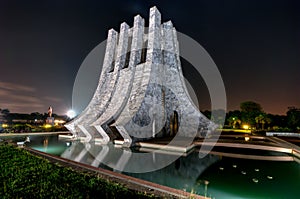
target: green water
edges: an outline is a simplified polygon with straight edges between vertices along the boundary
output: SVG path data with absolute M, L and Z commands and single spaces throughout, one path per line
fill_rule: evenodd
M 204 165 L 201 160 L 195 161 L 198 157 L 198 153 L 193 153 L 186 157 L 182 157 L 179 159 L 179 163 L 173 163 L 167 167 L 157 171 L 153 172 L 137 174 L 126 174 L 128 175 L 136 177 L 164 185 L 184 190 L 191 193 L 195 193 L 200 195 L 218 199 L 221 198 L 295 198 L 295 199 L 300 197 L 300 164 L 293 162 L 283 162 L 251 160 L 228 158 L 211 156 L 208 159 L 204 158 L 203 161 L 205 162 L 214 157 L 218 159 L 202 170 L 198 168 Z
M 248 160 L 227 158 L 223 158 L 222 160 L 212 165 L 198 177 L 197 182 L 201 184 L 205 179 L 209 182 L 207 190 L 208 195 L 217 198 L 237 198 L 241 197 L 246 198 L 299 198 L 300 194 L 300 165 L 295 162 L 278 162 L 268 161 Z
M 186 157 L 182 157 L 166 167 L 152 172 L 142 173 L 124 173 L 127 175 L 150 181 L 155 183 L 183 190 L 205 196 L 218 199 L 221 198 L 282 198 L 300 198 L 300 164 L 294 161 L 283 162 L 275 161 L 254 160 L 233 158 L 228 158 L 210 154 L 202 159 L 199 158 L 197 152 L 193 152 Z M 90 152 L 81 152 L 87 148 L 85 144 L 78 142 L 69 142 L 59 140 L 57 135 L 52 136 L 30 136 L 31 142 L 26 144 L 31 148 L 48 153 L 59 156 L 65 152 L 69 159 L 82 162 L 90 165 L 94 158 L 98 155 Z M 108 166 L 118 161 L 119 156 L 115 154 L 122 154 L 122 148 L 116 148 L 112 145 L 109 145 L 109 152 L 104 160 L 106 161 L 105 164 L 99 162 L 99 167 L 114 170 Z M 88 145 L 99 154 L 104 147 L 93 145 Z M 19 137 L 14 139 L 20 141 L 23 137 Z M 265 155 L 266 151 L 260 151 Z M 255 153 L 259 153 L 258 149 Z
M 65 141 L 62 141 L 58 139 L 58 135 L 31 135 L 29 136 L 30 142 L 26 142 L 25 145 L 34 149 L 40 151 L 54 155 L 56 155 L 60 156 L 68 147 Z M 11 141 L 16 143 L 25 141 L 27 136 L 22 135 L 20 136 L 5 136 L 0 137 L 3 141 Z

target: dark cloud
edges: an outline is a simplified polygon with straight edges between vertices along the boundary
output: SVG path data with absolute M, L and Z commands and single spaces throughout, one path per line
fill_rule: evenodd
M 8 108 L 12 112 L 28 113 L 35 112 L 45 112 L 48 104 L 53 104 L 57 106 L 55 107 L 59 107 L 59 105 L 57 104 L 63 103 L 61 98 L 54 97 L 48 96 L 39 96 L 39 92 L 37 91 L 35 87 L 33 87 L 21 85 L 17 83 L 6 82 L 0 81 L 0 108 Z
M 26 112 L 26 110 L 34 110 L 42 108 L 43 106 L 42 100 L 40 98 L 33 96 L 34 93 L 36 89 L 33 87 L 20 85 L 18 84 L 7 82 L 0 82 L 0 102 L 1 108 L 9 108 L 11 112 Z
M 171 19 L 178 31 L 188 35 L 200 43 L 208 52 L 216 63 L 223 77 L 227 92 L 229 109 L 238 108 L 240 102 L 244 100 L 255 100 L 263 105 L 266 111 L 274 113 L 285 113 L 288 106 L 300 106 L 300 92 L 298 92 L 300 66 L 300 2 L 293 0 L 247 0 L 209 1 L 205 0 L 189 1 L 149 1 L 127 0 L 101 1 L 94 0 L 80 1 L 68 1 L 52 0 L 41 1 L 25 0 L 0 1 L 0 67 L 2 85 L 0 89 L 1 101 L 0 107 L 22 112 L 44 111 L 51 104 L 56 112 L 63 113 L 71 107 L 72 89 L 76 74 L 86 55 L 98 44 L 105 39 L 108 29 L 113 28 L 119 31 L 119 24 L 125 20 L 131 27 L 134 15 L 139 14 L 148 21 L 148 9 L 155 4 L 162 13 L 163 22 Z M 192 85 L 199 97 L 203 91 L 201 86 Z M 185 70 L 185 75 L 193 78 L 189 70 Z M 210 103 L 205 103 L 201 109 L 210 108 L 205 105 Z M 197 82 L 196 79 L 189 82 Z

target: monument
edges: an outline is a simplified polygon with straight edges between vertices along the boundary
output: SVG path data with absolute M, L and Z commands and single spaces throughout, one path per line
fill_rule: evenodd
M 179 53 L 179 44 L 177 40 L 177 33 L 171 21 L 161 23 L 161 14 L 155 6 L 150 9 L 149 24 L 149 28 L 145 28 L 145 23 L 143 18 L 138 15 L 134 17 L 134 24 L 131 29 L 125 22 L 121 24 L 119 33 L 112 29 L 109 29 L 103 65 L 98 85 L 92 98 L 85 110 L 66 125 L 67 129 L 75 136 L 83 138 L 87 143 L 97 138 L 106 144 L 115 135 L 119 135 L 123 137 L 124 141 L 124 146 L 131 146 L 137 141 L 151 139 L 157 137 L 170 137 L 175 136 L 189 137 L 204 136 L 210 131 L 215 129 L 216 125 L 204 116 L 193 103 L 184 82 Z
M 46 120 L 46 124 L 49 124 L 53 126 L 54 124 L 54 117 L 52 117 L 53 110 L 51 106 L 50 105 L 47 112 L 48 114 L 48 116 Z

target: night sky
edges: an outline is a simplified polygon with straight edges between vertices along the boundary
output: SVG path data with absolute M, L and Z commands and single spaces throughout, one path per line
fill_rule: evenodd
M 285 114 L 288 106 L 300 107 L 300 1 L 294 0 L 231 0 L 163 1 L 137 0 L 133 1 L 125 0 L 113 1 L 87 0 L 83 1 L 39 0 L 0 0 L 0 108 L 7 108 L 12 112 L 46 112 L 48 107 L 52 104 L 54 113 L 63 114 L 72 107 L 72 90 L 76 74 L 82 62 L 91 50 L 106 38 L 108 29 L 113 28 L 118 31 L 120 23 L 124 21 L 132 26 L 134 16 L 139 14 L 148 21 L 149 8 L 156 5 L 162 15 L 162 21 L 172 21 L 177 30 L 193 38 L 206 49 L 218 67 L 223 78 L 227 94 L 228 110 L 238 109 L 240 102 L 250 100 L 260 103 L 266 112 L 277 114 Z M 210 109 L 210 103 L 206 87 L 199 77 L 195 77 L 191 67 L 183 65 L 184 75 L 189 80 L 200 99 L 200 110 Z

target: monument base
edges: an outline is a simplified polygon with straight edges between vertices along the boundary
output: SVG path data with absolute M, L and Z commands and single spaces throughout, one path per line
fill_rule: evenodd
M 46 122 L 46 124 L 54 125 L 54 117 L 47 117 Z

